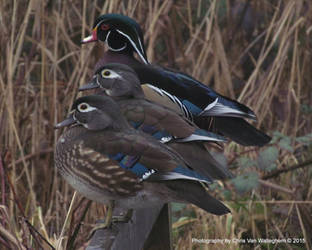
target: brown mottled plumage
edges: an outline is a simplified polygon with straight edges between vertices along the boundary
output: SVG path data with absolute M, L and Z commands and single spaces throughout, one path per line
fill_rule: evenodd
M 107 192 L 107 196 L 114 196 L 135 195 L 137 191 L 141 190 L 143 186 L 139 181 L 139 178 L 133 173 L 119 167 L 119 162 L 111 159 L 105 154 L 105 148 L 100 151 L 89 145 L 93 140 L 106 139 L 104 134 L 101 139 L 95 131 L 89 131 L 85 128 L 81 126 L 75 126 L 66 131 L 60 138 L 56 147 L 55 158 L 55 162 L 56 166 L 60 172 L 68 182 L 87 197 L 92 196 L 90 199 L 96 200 L 99 198 L 93 198 L 93 192 L 85 191 L 87 185 L 92 190 L 97 190 L 97 192 Z M 88 138 L 87 141 L 84 139 Z
M 152 137 L 142 132 L 132 128 L 121 114 L 118 105 L 108 96 L 84 96 L 76 100 L 68 118 L 56 126 L 56 128 L 72 125 L 59 139 L 56 146 L 55 163 L 61 174 L 73 187 L 89 199 L 104 203 L 114 200 L 116 205 L 127 208 L 136 208 L 152 206 L 156 203 L 164 203 L 172 201 L 185 202 L 189 201 L 209 212 L 220 215 L 230 212 L 225 206 L 206 192 L 200 182 L 210 183 L 212 179 L 208 176 L 203 177 L 188 169 L 187 164 L 179 154 L 169 147 L 159 142 Z M 135 168 L 136 164 L 122 166 L 120 160 L 115 157 L 121 154 L 133 157 L 146 168 L 144 173 Z M 186 192 L 188 185 L 192 192 Z

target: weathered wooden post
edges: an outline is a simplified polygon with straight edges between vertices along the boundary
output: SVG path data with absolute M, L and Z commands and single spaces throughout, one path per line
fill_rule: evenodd
M 133 212 L 132 220 L 127 223 L 119 223 L 113 224 L 112 228 L 108 229 L 101 229 L 96 231 L 92 238 L 87 250 L 95 250 L 112 249 L 116 250 L 121 249 L 137 250 L 139 249 L 152 250 L 157 249 L 170 250 L 172 245 L 171 240 L 171 231 L 170 206 L 167 204 L 147 209 L 138 209 Z M 115 209 L 114 215 L 119 215 L 125 210 Z

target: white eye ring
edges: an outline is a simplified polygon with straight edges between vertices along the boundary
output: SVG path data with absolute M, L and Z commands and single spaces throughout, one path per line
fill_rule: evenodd
M 78 111 L 81 112 L 88 112 L 98 109 L 96 108 L 91 106 L 87 103 L 83 102 L 85 103 L 80 103 L 77 107 Z
M 121 78 L 121 76 L 115 72 L 111 70 L 107 69 L 103 69 L 101 72 L 101 76 L 102 78 L 111 79 Z
M 108 46 L 110 50 L 116 52 L 124 50 L 127 46 L 127 43 L 125 42 L 123 47 L 119 48 L 112 48 L 109 43 L 108 40 L 108 38 L 111 32 L 111 30 L 109 30 L 106 37 L 105 42 Z M 117 31 L 119 32 L 118 29 Z

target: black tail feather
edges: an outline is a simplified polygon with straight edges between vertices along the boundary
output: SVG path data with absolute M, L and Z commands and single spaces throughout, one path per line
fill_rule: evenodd
M 184 181 L 177 180 L 173 181 L 169 181 L 165 182 L 168 188 L 169 188 L 175 192 L 177 197 L 183 201 L 191 203 L 197 206 L 210 213 L 217 215 L 223 215 L 231 212 L 224 204 L 216 199 L 210 195 L 208 193 L 203 186 L 199 182 L 189 181 Z
M 242 118 L 230 117 L 212 117 L 214 118 L 208 117 L 200 116 L 195 118 L 195 122 L 199 127 L 204 129 L 208 129 L 221 134 L 229 138 L 239 144 L 246 146 L 263 146 L 268 143 L 272 138 L 261 131 L 257 129 Z M 210 120 L 213 119 L 213 121 Z
M 212 177 L 214 179 L 224 180 L 233 177 L 232 173 L 225 167 L 215 160 L 211 154 L 202 146 L 201 147 L 201 142 L 196 142 L 178 143 L 174 142 L 172 143 L 168 143 L 168 145 L 181 155 L 192 169 L 199 173 L 203 175 Z

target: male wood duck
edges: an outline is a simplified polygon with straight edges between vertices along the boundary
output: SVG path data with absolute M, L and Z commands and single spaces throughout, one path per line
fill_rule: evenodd
M 166 203 L 171 201 L 192 203 L 212 214 L 222 215 L 230 212 L 228 208 L 219 201 L 208 194 L 203 185 L 213 182 L 211 178 L 201 175 L 190 169 L 184 159 L 172 149 L 148 135 L 138 130 L 133 129 L 122 115 L 117 104 L 109 97 L 96 95 L 80 97 L 74 103 L 67 119 L 56 125 L 56 128 L 71 126 L 62 135 L 57 142 L 55 154 L 55 165 L 65 179 L 79 192 L 89 199 L 105 204 L 114 201 L 115 206 L 126 208 L 136 208 L 149 207 L 156 203 Z
M 199 129 L 195 124 L 185 118 L 182 114 L 178 114 L 173 110 L 160 104 L 155 103 L 149 100 L 146 100 L 139 80 L 134 70 L 130 67 L 123 64 L 112 63 L 104 66 L 97 70 L 91 82 L 81 87 L 79 90 L 87 90 L 97 88 L 102 90 L 96 94 L 104 94 L 113 98 L 119 105 L 121 112 L 134 128 L 140 129 L 144 132 L 152 135 L 176 150 L 186 161 L 191 163 L 192 168 L 200 173 L 211 177 L 215 179 L 224 179 L 232 177 L 232 174 L 224 167 L 217 162 L 205 148 L 210 146 L 205 142 L 224 142 L 225 138 L 216 134 Z
M 105 14 L 97 18 L 94 24 L 91 36 L 84 38 L 81 43 L 87 43 L 100 40 L 108 45 L 109 50 L 105 52 L 104 56 L 97 64 L 97 69 L 107 63 L 121 63 L 129 65 L 135 70 L 139 77 L 141 83 L 148 83 L 159 89 L 164 90 L 179 98 L 181 102 L 187 106 L 196 117 L 195 123 L 201 128 L 208 129 L 211 125 L 211 117 L 213 117 L 213 124 L 214 130 L 230 138 L 237 143 L 247 146 L 262 146 L 269 142 L 271 138 L 248 123 L 242 118 L 256 119 L 254 112 L 244 105 L 219 94 L 210 88 L 188 75 L 180 72 L 176 72 L 165 68 L 149 64 L 146 54 L 144 44 L 143 33 L 138 23 L 132 19 L 126 16 L 118 14 Z M 138 54 L 142 62 L 135 59 L 134 52 Z

